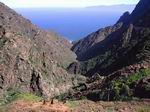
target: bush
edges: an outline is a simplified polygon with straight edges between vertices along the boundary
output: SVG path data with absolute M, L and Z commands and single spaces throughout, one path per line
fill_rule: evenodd
M 11 89 L 9 89 L 5 94 L 3 99 L 1 99 L 0 104 L 1 105 L 2 105 L 10 103 L 14 101 L 21 100 L 27 101 L 34 102 L 40 101 L 42 98 L 31 93 L 21 93 L 15 90 Z
M 2 37 L 1 39 L 0 37 L 0 49 L 3 47 L 8 40 L 6 37 Z
M 70 108 L 75 108 L 77 105 L 75 101 L 67 101 L 66 106 L 68 106 Z
M 132 100 L 134 96 L 134 91 L 135 87 L 133 85 L 137 84 L 135 83 L 142 79 L 148 76 L 149 74 L 150 76 L 150 68 L 146 69 L 143 69 L 136 73 L 132 74 L 131 75 L 127 77 L 123 77 L 123 76 L 118 78 L 114 80 L 109 82 L 108 85 L 108 87 L 103 90 L 104 91 L 100 93 L 100 99 L 104 100 L 109 100 L 109 99 L 112 100 Z M 108 99 L 108 96 L 110 96 L 110 98 Z M 149 87 L 146 88 L 149 89 Z
M 61 94 L 57 96 L 53 97 L 56 99 L 60 101 L 61 101 L 65 100 L 68 96 L 68 93 L 65 93 Z
M 41 100 L 42 100 L 42 98 L 33 94 L 29 93 L 23 93 L 16 95 L 16 99 L 14 100 L 21 100 L 33 102 L 37 102 Z

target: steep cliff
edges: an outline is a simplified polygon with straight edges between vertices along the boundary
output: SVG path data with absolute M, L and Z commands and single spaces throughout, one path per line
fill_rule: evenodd
M 93 45 L 95 45 L 107 38 L 110 34 L 120 29 L 122 25 L 122 23 L 119 23 L 113 26 L 109 26 L 105 28 L 102 28 L 97 31 L 90 34 L 86 37 L 74 43 L 73 48 L 72 46 L 72 50 L 76 53 L 78 57 L 77 58 L 82 61 L 82 60 L 86 60 L 90 58 L 91 57 L 93 57 L 92 54 L 90 54 L 84 55 L 89 51 L 90 53 L 91 48 L 95 46 Z
M 39 95 L 47 96 L 52 96 L 57 95 L 68 90 L 72 86 L 72 82 L 73 76 L 67 73 L 65 69 L 70 63 L 76 60 L 76 56 L 70 49 L 72 45 L 66 40 L 60 37 L 56 34 L 51 32 L 47 32 L 40 29 L 34 25 L 28 20 L 24 18 L 11 9 L 4 5 L 5 4 L 0 3 L 0 94 L 1 96 L 8 91 L 13 90 L 23 92 L 31 92 L 35 93 Z

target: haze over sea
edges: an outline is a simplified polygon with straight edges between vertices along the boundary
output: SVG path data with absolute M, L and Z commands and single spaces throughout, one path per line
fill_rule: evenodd
M 58 33 L 59 35 L 64 37 L 72 41 L 77 40 L 86 36 L 90 33 L 99 29 L 106 26 L 113 25 L 120 17 L 125 11 L 129 11 L 130 12 L 134 9 L 135 5 L 118 5 L 116 6 L 100 6 L 96 7 L 78 8 L 25 8 L 15 9 L 17 12 L 21 14 L 28 19 L 31 20 L 32 23 L 44 29 L 53 31 Z

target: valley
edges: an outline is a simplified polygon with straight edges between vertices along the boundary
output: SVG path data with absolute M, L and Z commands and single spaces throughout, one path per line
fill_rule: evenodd
M 150 0 L 140 0 L 133 11 L 134 12 L 125 12 L 115 24 L 98 30 L 90 34 L 84 38 L 71 43 L 67 40 L 59 36 L 58 34 L 51 31 L 46 31 L 32 24 L 31 21 L 18 14 L 13 10 L 4 4 L 0 2 L 0 111 L 5 112 L 150 112 L 150 21 Z

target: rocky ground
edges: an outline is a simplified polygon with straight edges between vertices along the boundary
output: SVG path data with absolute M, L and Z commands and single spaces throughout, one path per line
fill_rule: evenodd
M 94 102 L 86 100 L 82 100 L 84 101 L 76 101 L 76 106 L 73 110 L 72 112 L 150 112 L 150 102 L 133 102 L 135 101 L 131 102 L 103 102 L 105 101 Z
M 42 101 L 40 102 L 30 102 L 20 101 L 16 101 L 2 108 L 1 108 L 0 112 L 150 112 L 150 101 L 143 101 L 137 102 L 139 101 L 123 102 L 105 102 L 103 101 L 95 102 L 87 100 L 73 101 L 59 102 L 55 100 L 54 99 L 54 104 L 51 104 L 51 102 L 46 102 L 44 105 Z

